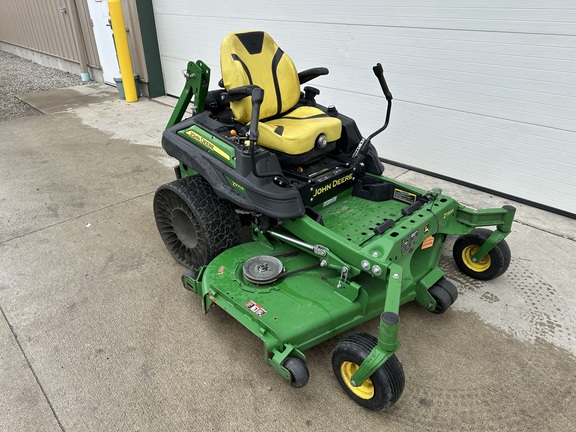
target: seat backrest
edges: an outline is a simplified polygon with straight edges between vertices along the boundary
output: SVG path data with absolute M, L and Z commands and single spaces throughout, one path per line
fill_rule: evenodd
M 264 89 L 264 98 L 260 112 L 260 118 L 266 118 L 280 114 L 292 108 L 298 101 L 300 97 L 300 85 L 297 71 L 291 59 L 282 51 L 268 34 L 262 31 L 249 31 L 238 33 L 231 33 L 224 38 L 221 47 L 221 65 L 223 82 L 226 89 L 254 84 Z M 242 100 L 230 103 L 234 117 L 240 122 L 249 123 L 251 114 L 251 98 L 247 97 Z

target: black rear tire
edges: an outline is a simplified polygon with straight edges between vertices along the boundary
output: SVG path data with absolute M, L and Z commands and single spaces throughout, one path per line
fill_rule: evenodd
M 161 238 L 174 259 L 187 268 L 197 268 L 207 264 L 217 255 L 240 242 L 241 227 L 239 218 L 234 207 L 230 202 L 220 199 L 215 193 L 207 181 L 200 176 L 196 175 L 177 180 L 162 186 L 157 190 L 154 199 L 154 213 L 157 225 Z
M 350 398 L 365 408 L 377 411 L 385 411 L 392 407 L 400 397 L 404 389 L 405 379 L 403 368 L 400 362 L 394 354 L 360 386 L 356 387 L 351 385 L 350 378 L 378 343 L 377 338 L 367 333 L 357 333 L 349 336 L 339 342 L 334 349 L 332 355 L 332 365 L 334 373 L 340 385 Z

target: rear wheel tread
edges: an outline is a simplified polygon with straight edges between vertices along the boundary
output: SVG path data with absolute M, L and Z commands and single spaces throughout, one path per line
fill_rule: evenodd
M 199 176 L 192 176 L 169 183 L 160 187 L 157 191 L 154 198 L 154 211 L 157 225 L 160 235 L 169 251 L 176 260 L 186 267 L 199 267 L 207 264 L 217 255 L 227 249 L 239 243 L 240 229 L 240 221 L 233 205 L 229 202 L 219 198 L 206 180 Z M 182 242 L 174 227 L 174 212 L 177 210 L 185 214 L 196 233 L 195 244 L 192 248 Z

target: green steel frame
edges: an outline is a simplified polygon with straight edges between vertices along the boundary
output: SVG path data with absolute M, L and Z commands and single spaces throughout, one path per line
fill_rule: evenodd
M 193 97 L 194 108 L 196 112 L 203 112 L 205 108 L 205 101 L 208 90 L 210 78 L 210 68 L 204 62 L 200 61 L 194 62 L 188 62 L 187 69 L 183 72 L 186 80 L 185 85 L 166 127 L 168 128 L 181 121 Z

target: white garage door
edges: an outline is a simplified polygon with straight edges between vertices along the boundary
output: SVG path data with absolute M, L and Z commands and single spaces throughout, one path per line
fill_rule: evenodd
M 188 60 L 203 59 L 212 69 L 212 88 L 220 78 L 219 57 L 220 41 L 231 31 L 256 29 L 267 31 L 293 60 L 299 70 L 317 66 L 329 67 L 331 73 L 312 82 L 322 91 L 318 99 L 322 104 L 334 104 L 342 112 L 354 118 L 365 136 L 382 124 L 386 105 L 370 66 L 380 61 L 395 99 L 391 127 L 374 141 L 382 157 L 576 214 L 576 9 L 570 0 L 535 1 L 491 0 L 476 2 L 417 0 L 410 2 L 399 0 L 358 0 L 343 6 L 331 1 L 233 1 L 155 0 L 154 5 L 166 89 L 169 94 L 179 95 L 184 82 L 181 74 Z

